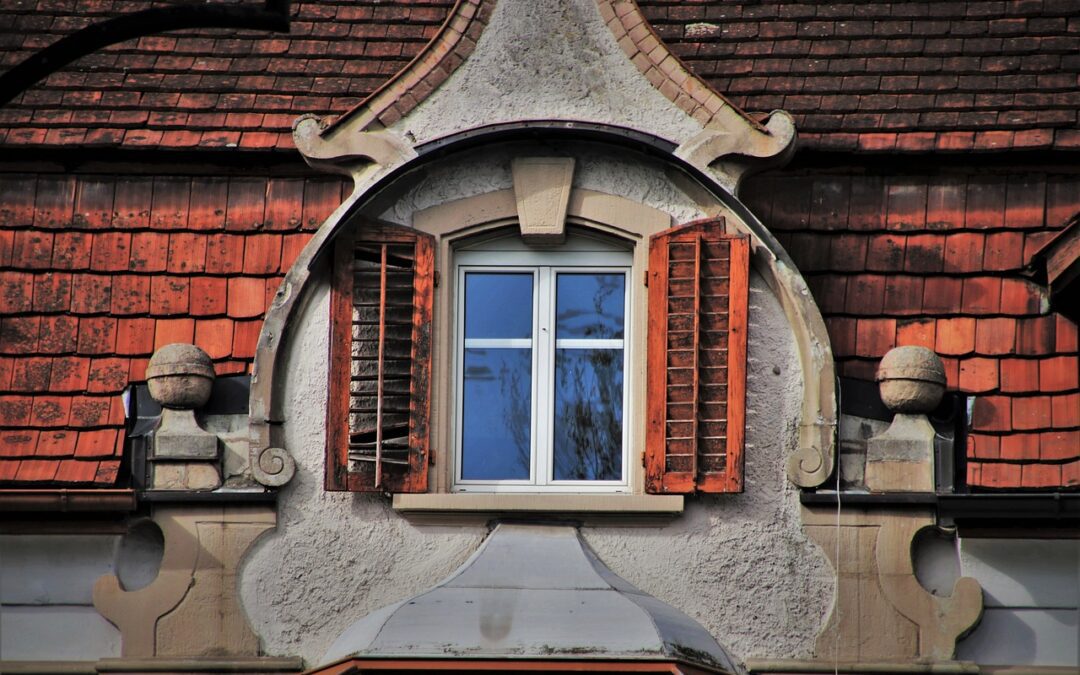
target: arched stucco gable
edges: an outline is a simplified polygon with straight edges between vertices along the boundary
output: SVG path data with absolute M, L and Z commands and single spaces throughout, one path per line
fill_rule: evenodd
M 350 198 L 334 211 L 306 247 L 283 282 L 267 314 L 255 359 L 250 404 L 250 455 L 253 474 L 265 485 L 282 485 L 290 480 L 294 467 L 287 449 L 281 449 L 276 430 L 285 419 L 275 381 L 283 367 L 281 346 L 288 333 L 289 324 L 304 301 L 306 289 L 328 245 L 359 208 L 408 173 L 465 149 L 487 146 L 523 139 L 586 140 L 624 149 L 629 146 L 662 161 L 669 169 L 668 175 L 706 208 L 710 199 L 737 216 L 730 225 L 750 236 L 754 265 L 780 301 L 796 339 L 804 379 L 798 448 L 788 461 L 788 477 L 797 485 L 807 487 L 819 485 L 831 474 L 835 459 L 835 431 L 837 416 L 833 362 L 828 337 L 821 315 L 805 282 L 786 252 L 762 223 L 713 176 L 676 155 L 673 143 L 650 135 L 607 125 L 539 121 L 531 123 L 498 125 L 470 130 L 417 147 L 414 152 L 367 172 L 367 180 L 357 173 L 357 186 Z

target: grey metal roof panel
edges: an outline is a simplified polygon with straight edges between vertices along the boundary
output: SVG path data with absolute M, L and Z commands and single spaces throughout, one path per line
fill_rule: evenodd
M 351 625 L 333 644 L 322 661 L 329 664 L 349 658 L 458 658 L 670 659 L 732 673 L 742 673 L 734 658 L 698 623 L 680 611 L 639 590 L 608 569 L 571 526 L 500 524 L 466 563 L 433 589 L 372 613 Z

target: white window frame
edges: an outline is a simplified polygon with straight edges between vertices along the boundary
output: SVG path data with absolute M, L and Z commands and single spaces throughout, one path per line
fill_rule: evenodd
M 579 250 L 554 248 L 546 250 L 483 250 L 485 245 L 478 250 L 460 250 L 454 256 L 455 297 L 454 301 L 452 406 L 454 459 L 451 490 L 456 492 L 517 493 L 540 492 L 551 493 L 631 492 L 630 441 L 630 398 L 634 390 L 631 347 L 633 252 L 620 250 Z M 526 480 L 462 480 L 463 439 L 462 402 L 464 381 L 463 360 L 465 345 L 464 330 L 465 274 L 469 272 L 530 272 L 534 275 L 533 294 L 533 327 L 531 339 L 496 341 L 509 346 L 532 346 L 532 400 L 530 442 L 530 478 Z M 554 358 L 557 349 L 586 347 L 621 348 L 623 352 L 623 378 L 621 455 L 622 479 L 613 481 L 557 481 L 553 479 L 554 464 L 553 447 Z M 591 272 L 624 274 L 624 336 L 621 340 L 554 339 L 556 281 L 558 273 L 587 273 Z

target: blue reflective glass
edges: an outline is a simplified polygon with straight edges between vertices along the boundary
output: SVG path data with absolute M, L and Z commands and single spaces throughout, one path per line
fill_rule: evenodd
M 623 354 L 622 349 L 557 349 L 556 354 L 554 437 L 554 480 L 620 480 L 622 476 Z
M 625 292 L 625 274 L 559 273 L 557 277 L 556 318 L 556 339 L 579 339 L 583 338 L 600 339 L 622 339 L 624 334 Z
M 465 349 L 462 424 L 462 480 L 493 480 L 526 479 L 530 477 L 532 379 L 531 374 L 532 349 L 501 348 L 497 349 Z
M 512 338 L 531 338 L 533 325 L 533 275 L 529 273 L 467 272 L 465 276 L 465 338 L 503 339 Z

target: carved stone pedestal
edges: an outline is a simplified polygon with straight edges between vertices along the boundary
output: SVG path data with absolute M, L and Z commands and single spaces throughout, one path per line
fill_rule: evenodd
M 838 587 L 833 610 L 816 643 L 816 654 L 819 659 L 847 662 L 906 662 L 917 659 L 935 661 L 952 659 L 956 641 L 979 621 L 983 608 L 981 588 L 975 578 L 958 578 L 949 597 L 934 596 L 922 586 L 915 576 L 911 552 L 913 539 L 919 531 L 935 524 L 933 511 L 928 509 L 862 509 L 844 506 L 841 510 L 838 527 L 836 509 L 831 507 L 803 508 L 803 519 L 807 533 L 816 541 L 838 571 Z
M 253 542 L 277 523 L 273 506 L 228 507 L 224 506 L 195 507 L 184 505 L 156 508 L 152 518 L 164 534 L 164 553 L 160 570 L 155 580 L 143 588 L 131 591 L 124 590 L 116 576 L 107 575 L 98 579 L 93 592 L 94 604 L 100 614 L 118 627 L 122 637 L 122 655 L 126 658 L 159 657 L 243 657 L 259 655 L 259 643 L 238 602 L 237 575 L 241 559 Z

